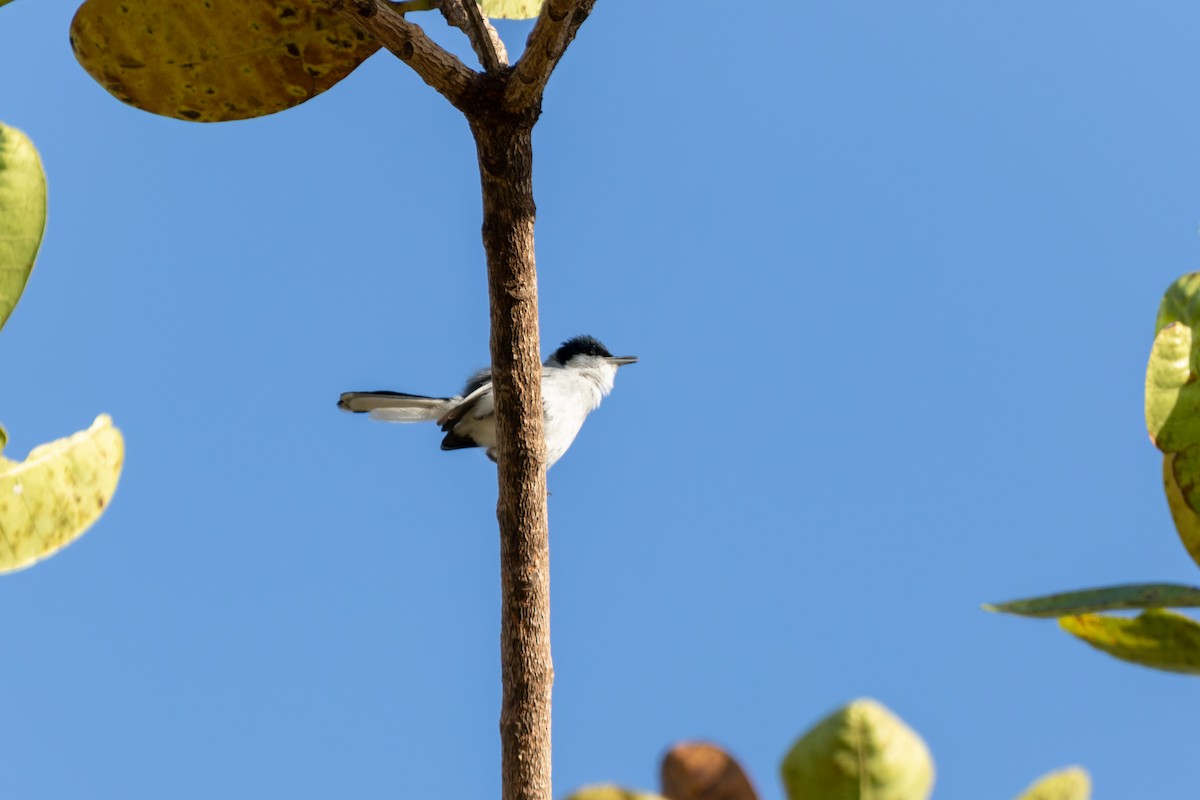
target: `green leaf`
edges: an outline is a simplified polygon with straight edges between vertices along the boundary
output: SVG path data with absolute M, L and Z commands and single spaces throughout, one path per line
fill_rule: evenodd
M 862 699 L 853 702 L 825 718 L 795 743 L 781 765 L 782 778 L 789 798 L 795 800 L 924 800 L 930 796 L 934 780 L 934 766 L 927 747 L 917 734 L 880 704 L 871 700 Z
M 1200 272 L 1194 272 L 1178 278 L 1165 292 L 1158 311 L 1155 330 L 1156 334 L 1171 322 L 1180 322 L 1193 329 L 1200 321 Z
M 1016 800 L 1088 800 L 1091 796 L 1091 781 L 1087 772 L 1079 767 L 1071 767 L 1043 776 L 1032 785 Z
M 1181 322 L 1172 322 L 1159 331 L 1154 341 L 1147 370 L 1145 392 L 1145 410 L 1147 429 L 1156 446 L 1164 452 L 1176 452 L 1190 445 L 1200 443 L 1200 385 L 1197 381 L 1197 342 L 1190 327 Z
M 12 1 L 13 0 L 0 0 L 0 7 L 1 7 Z
M 1200 566 L 1200 517 L 1195 509 L 1191 507 L 1180 485 L 1176 479 L 1175 460 L 1179 454 L 1164 454 L 1163 479 L 1166 497 L 1177 532 L 1186 550 L 1196 563 Z M 1195 476 L 1191 475 L 1191 479 L 1194 487 Z M 1186 448 L 1184 452 L 1195 448 Z M 1191 498 L 1194 502 L 1194 491 Z
M 1152 584 L 1130 584 L 1060 593 L 983 606 L 986 610 L 1038 618 L 1054 618 L 1066 615 L 1108 610 L 1161 608 L 1166 607 L 1200 607 L 1200 588 L 1174 584 L 1156 583 Z
M 1172 517 L 1181 540 L 1195 562 L 1200 565 L 1200 414 L 1200 384 L 1197 366 L 1200 361 L 1200 337 L 1195 336 L 1200 320 L 1200 271 L 1180 277 L 1165 292 L 1156 317 L 1156 334 L 1146 374 L 1145 408 L 1147 428 L 1152 440 L 1165 454 L 1163 472 L 1164 487 Z
M 578 790 L 567 798 L 567 800 L 666 800 L 659 795 L 651 793 L 644 793 L 623 789 L 615 785 L 605 784 L 584 787 Z
M 1178 490 L 1186 505 L 1194 511 L 1200 508 L 1200 445 L 1193 444 L 1185 447 L 1170 455 L 1170 464 L 1174 486 Z
M 71 41 L 78 61 L 93 78 L 118 99 L 149 112 L 190 121 L 208 122 L 254 118 L 295 106 L 332 87 L 378 49 L 379 44 L 316 0 L 204 0 L 86 0 L 76 14 L 71 27 Z
M 100 516 L 111 500 L 116 488 L 124 454 L 123 438 L 107 415 L 100 415 L 88 430 L 35 448 L 23 463 L 0 459 L 0 572 L 9 572 L 26 567 L 53 554 L 83 534 Z
M 1164 610 L 1149 610 L 1134 618 L 1087 614 L 1062 617 L 1058 622 L 1065 630 L 1089 644 L 1117 658 L 1161 670 L 1190 674 L 1200 674 L 1200 625 L 1189 617 Z
M 0 124 L 0 329 L 4 324 L 21 295 L 34 264 L 44 230 L 46 217 L 46 180 L 37 152 L 29 138 L 19 130 Z
M 1145 406 L 1147 428 L 1153 441 L 1163 452 L 1176 452 L 1200 442 L 1200 386 L 1197 382 L 1200 359 L 1200 338 L 1195 335 L 1200 322 L 1200 271 L 1180 277 L 1166 290 L 1156 318 L 1156 336 L 1153 344 L 1146 377 Z
M 537 17 L 542 4 L 541 0 L 478 0 L 484 15 L 490 18 L 521 19 L 531 19 Z
M 7 442 L 7 432 L 1 424 L 0 427 L 0 452 L 2 452 L 4 447 Z

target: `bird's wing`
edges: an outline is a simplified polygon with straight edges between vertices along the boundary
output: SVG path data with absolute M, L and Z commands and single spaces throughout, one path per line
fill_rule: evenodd
M 481 371 L 468 382 L 468 389 L 471 389 L 462 400 L 446 410 L 437 420 L 443 431 L 449 431 L 461 420 L 469 415 L 474 419 L 482 419 L 494 412 L 494 402 L 492 394 L 492 385 L 490 379 L 480 380 L 490 376 L 490 371 Z
M 373 419 L 400 422 L 415 422 L 436 420 L 451 407 L 458 402 L 459 398 L 437 398 L 385 391 L 374 392 L 347 392 L 342 394 L 338 403 L 340 409 L 354 413 L 367 413 Z
M 488 366 L 477 371 L 467 380 L 466 385 L 462 392 L 463 397 L 469 397 L 477 390 L 491 384 L 491 370 Z

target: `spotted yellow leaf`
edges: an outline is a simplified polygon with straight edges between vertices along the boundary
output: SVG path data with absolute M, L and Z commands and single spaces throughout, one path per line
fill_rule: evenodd
M 246 119 L 274 113 L 299 104 L 332 87 L 378 49 L 378 43 L 315 0 L 86 0 L 77 12 L 71 27 L 71 40 L 77 59 L 89 74 L 119 100 L 153 113 L 185 120 L 207 122 Z
M 124 455 L 123 438 L 107 415 L 100 415 L 88 430 L 35 448 L 22 463 L 0 458 L 0 572 L 18 570 L 50 556 L 82 535 L 100 516 L 111 500 L 116 489 Z

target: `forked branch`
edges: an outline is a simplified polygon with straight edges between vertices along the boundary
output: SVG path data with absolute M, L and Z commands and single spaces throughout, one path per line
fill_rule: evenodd
M 505 75 L 503 103 L 505 112 L 523 115 L 539 107 L 550 76 L 583 23 L 594 8 L 596 0 L 545 0 L 527 41 L 525 52 L 510 72 L 503 43 L 474 0 L 442 0 L 438 5 L 448 22 L 464 31 L 486 72 L 494 76 Z M 453 105 L 471 116 L 463 101 L 481 76 L 429 38 L 419 26 L 407 20 L 384 0 L 326 0 L 330 8 L 376 38 L 386 48 L 413 68 L 423 80 L 448 99 Z
M 423 80 L 459 108 L 476 74 L 456 57 L 431 40 L 418 25 L 409 21 L 382 0 L 328 0 L 329 8 L 373 36 L 385 47 L 400 59 L 411 66 Z

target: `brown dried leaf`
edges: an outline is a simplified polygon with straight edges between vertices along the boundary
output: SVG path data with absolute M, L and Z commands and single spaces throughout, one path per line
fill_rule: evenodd
M 274 113 L 299 104 L 332 87 L 378 49 L 378 43 L 313 0 L 86 0 L 77 12 L 71 27 L 71 40 L 77 59 L 91 76 L 118 99 L 152 113 L 192 121 L 209 122 L 251 118 Z
M 676 745 L 664 756 L 661 769 L 662 793 L 669 800 L 757 800 L 757 795 L 745 772 L 733 757 L 715 744 L 685 742 Z

